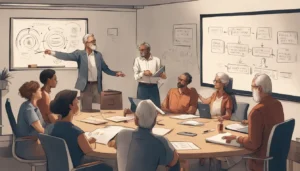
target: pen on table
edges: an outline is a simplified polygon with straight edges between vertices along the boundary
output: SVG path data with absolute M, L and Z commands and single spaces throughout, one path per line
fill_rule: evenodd
M 160 125 L 164 126 L 164 124 L 158 122 L 162 121 L 163 120 L 159 120 L 155 123 L 158 125 Z
M 211 130 L 207 130 L 203 131 L 203 134 L 214 131 L 216 129 L 209 129 Z

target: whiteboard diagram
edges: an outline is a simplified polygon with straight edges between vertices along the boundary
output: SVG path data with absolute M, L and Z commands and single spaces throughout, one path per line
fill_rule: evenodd
M 233 78 L 233 87 L 236 93 L 243 95 L 252 95 L 250 85 L 255 74 L 262 73 L 269 75 L 272 80 L 273 86 L 273 92 L 277 98 L 295 101 L 300 101 L 300 78 L 299 67 L 300 43 L 299 41 L 300 27 L 297 23 L 300 19 L 300 11 L 293 12 L 289 11 L 277 11 L 273 13 L 268 10 L 268 13 L 262 12 L 226 14 L 218 14 L 200 15 L 202 29 L 200 30 L 201 34 L 201 58 L 202 70 L 201 85 L 206 86 L 212 86 L 211 80 L 215 77 L 215 73 L 220 72 L 224 72 Z
M 66 19 L 30 18 L 11 18 L 10 43 L 10 69 L 14 70 L 27 68 L 29 64 L 37 64 L 38 66 L 42 66 L 59 67 L 63 66 L 66 68 L 76 68 L 78 63 L 71 61 L 65 61 L 59 60 L 54 57 L 50 55 L 44 55 L 44 50 L 49 49 L 53 51 L 56 51 L 69 53 L 79 49 L 80 50 L 84 49 L 84 45 L 82 41 L 83 36 L 87 33 L 88 19 Z

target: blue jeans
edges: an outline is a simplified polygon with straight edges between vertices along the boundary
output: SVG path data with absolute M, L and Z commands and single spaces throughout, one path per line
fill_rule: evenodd
M 145 100 L 150 99 L 159 109 L 161 105 L 160 99 L 160 96 L 158 86 L 157 84 L 153 84 L 139 83 L 138 86 L 137 93 L 137 97 L 138 99 Z M 131 109 L 134 113 L 136 109 L 136 107 L 135 105 L 131 105 Z

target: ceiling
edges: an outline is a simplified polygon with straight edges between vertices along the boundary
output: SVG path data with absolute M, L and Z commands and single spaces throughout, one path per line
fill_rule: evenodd
M 84 5 L 88 6 L 95 5 L 99 6 L 100 5 L 119 6 L 142 6 L 157 5 L 174 3 L 192 1 L 196 1 L 194 0 L 83 0 L 34 0 L 0 0 L 1 4 L 5 3 L 12 4 L 45 4 L 64 5 Z

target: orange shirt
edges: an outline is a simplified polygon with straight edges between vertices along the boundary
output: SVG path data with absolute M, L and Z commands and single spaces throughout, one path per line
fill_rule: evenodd
M 258 104 L 252 109 L 248 117 L 248 136 L 238 138 L 237 141 L 241 144 L 247 149 L 254 151 L 254 156 L 260 158 L 266 157 L 269 136 L 273 126 L 284 121 L 284 116 L 282 104 L 277 100 L 270 96 L 267 96 Z M 253 160 L 249 160 L 249 167 L 251 171 L 263 171 L 263 161 Z
M 233 109 L 233 103 L 231 97 L 232 96 L 230 96 L 226 93 L 224 92 L 222 97 L 221 108 L 221 116 L 227 115 L 226 114 L 226 110 L 228 110 L 232 111 Z M 212 108 L 213 104 L 216 99 L 217 95 L 217 92 L 214 92 L 211 97 L 210 108 Z
M 49 95 L 46 91 L 42 89 L 42 98 L 39 100 L 38 100 L 37 104 L 40 111 L 44 120 L 46 123 L 50 123 L 50 119 L 49 119 L 48 115 L 51 114 L 50 107 L 50 99 Z
M 186 113 L 195 114 L 196 110 L 197 110 L 198 100 L 198 96 L 197 91 L 193 88 L 189 88 L 184 92 L 180 92 L 178 88 L 173 88 L 171 89 L 170 89 L 162 105 L 162 109 L 163 108 L 169 109 L 172 113 L 182 113 L 182 114 Z

